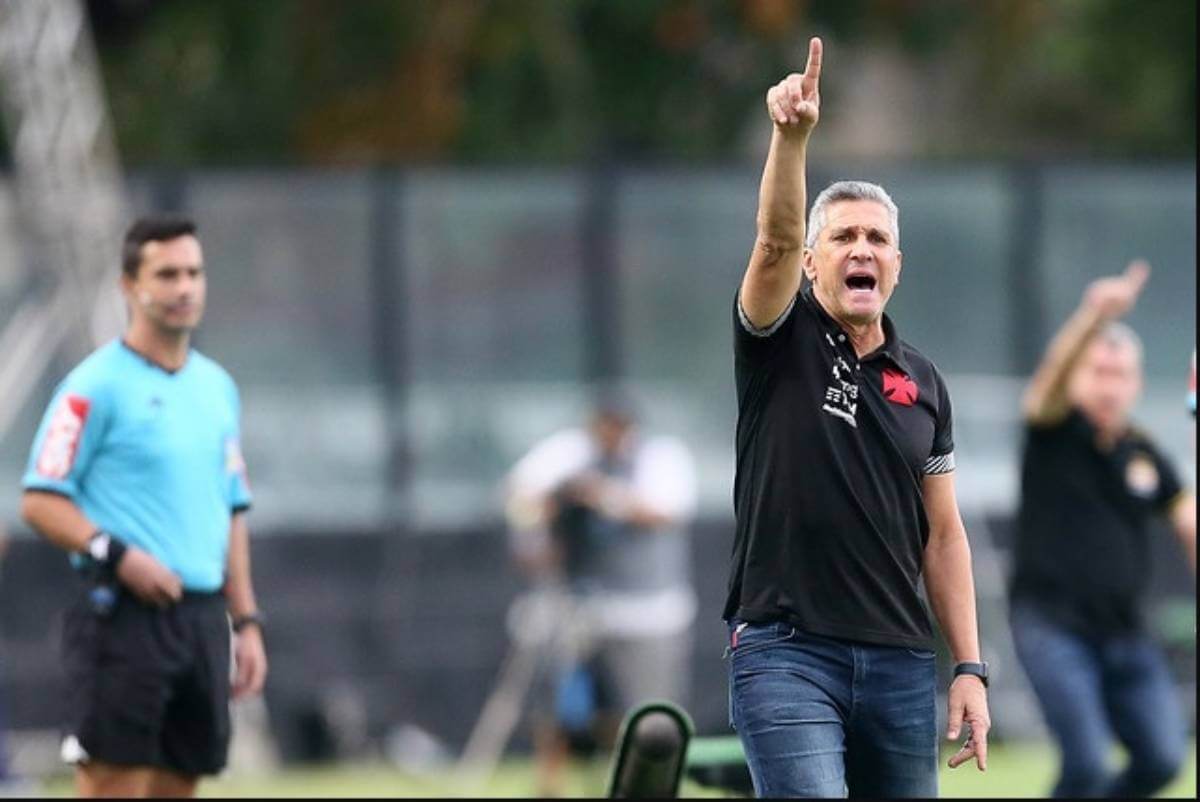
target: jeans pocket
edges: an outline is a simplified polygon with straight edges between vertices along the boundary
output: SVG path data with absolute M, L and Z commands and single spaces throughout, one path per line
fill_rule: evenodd
M 735 658 L 739 655 L 752 653 L 787 641 L 797 632 L 792 625 L 780 622 L 773 622 L 765 624 L 744 623 L 733 631 L 736 639 L 730 648 L 731 656 Z
M 905 650 L 910 656 L 924 660 L 933 660 L 936 656 L 936 652 L 933 650 L 905 648 Z

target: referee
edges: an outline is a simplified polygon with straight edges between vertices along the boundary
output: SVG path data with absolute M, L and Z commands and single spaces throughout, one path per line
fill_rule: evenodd
M 204 311 L 206 282 L 201 248 L 193 222 L 168 216 L 136 220 L 124 238 L 121 284 L 131 314 L 125 336 L 99 348 L 72 370 L 58 387 L 36 435 L 23 484 L 22 515 L 35 530 L 66 551 L 85 580 L 64 620 L 63 645 L 69 715 L 62 756 L 75 764 L 79 796 L 169 797 L 194 795 L 199 776 L 219 772 L 225 764 L 230 736 L 229 698 L 260 692 L 268 669 L 252 583 L 245 512 L 251 503 L 239 443 L 239 396 L 233 380 L 218 364 L 191 348 L 188 342 Z M 230 619 L 234 632 L 232 681 Z
M 934 365 L 900 338 L 883 310 L 900 276 L 898 210 L 883 188 L 863 182 L 838 182 L 819 194 L 804 225 L 806 144 L 819 116 L 820 39 L 813 38 L 804 74 L 791 74 L 766 94 L 774 130 L 760 188 L 757 238 L 733 310 L 737 399 L 735 504 L 736 530 L 724 617 L 729 626 L 730 719 L 743 745 L 756 793 L 761 796 L 931 797 L 938 793 L 934 633 L 918 589 L 921 579 L 957 666 L 949 692 L 949 738 L 957 738 L 965 721 L 971 733 L 950 767 L 973 758 L 985 769 L 989 718 L 986 699 L 987 667 L 980 661 L 970 551 L 955 497 L 951 407 L 947 389 Z

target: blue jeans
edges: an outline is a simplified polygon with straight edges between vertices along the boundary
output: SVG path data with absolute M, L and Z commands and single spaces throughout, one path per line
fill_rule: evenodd
M 1010 616 L 1015 649 L 1038 699 L 1046 722 L 1060 748 L 1062 759 L 1061 773 L 1053 792 L 1056 797 L 1148 797 L 1172 781 L 1182 764 L 1186 743 L 1186 725 L 1162 651 L 1145 635 L 1133 634 L 1091 639 L 1056 625 L 1033 605 L 1014 601 Z M 1107 765 L 1115 734 L 1130 755 L 1127 766 L 1119 774 Z
M 731 622 L 729 661 L 730 724 L 739 734 L 758 797 L 933 797 L 937 795 L 936 677 L 934 652 L 852 642 L 804 633 L 785 623 L 747 624 L 732 638 L 738 622 Z

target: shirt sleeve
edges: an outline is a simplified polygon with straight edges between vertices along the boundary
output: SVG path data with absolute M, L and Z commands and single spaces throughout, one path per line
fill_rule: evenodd
M 1178 474 L 1171 463 L 1156 448 L 1153 453 L 1160 479 L 1158 489 L 1154 501 L 1155 508 L 1164 514 L 1169 513 L 1171 507 L 1184 488 Z
M 233 421 L 231 431 L 226 434 L 224 445 L 224 469 L 228 490 L 228 501 L 231 509 L 234 513 L 246 511 L 252 506 L 252 496 L 249 484 L 246 465 L 241 446 L 241 434 L 240 425 L 241 413 L 240 396 L 231 379 L 230 384 L 230 393 Z
M 955 462 L 953 436 L 953 421 L 952 406 L 948 389 L 941 375 L 935 368 L 933 376 L 937 392 L 937 409 L 934 436 L 930 454 L 923 468 L 923 473 L 927 475 L 945 474 L 955 471 Z
M 669 437 L 657 437 L 646 443 L 636 465 L 633 480 L 633 488 L 639 500 L 659 513 L 678 522 L 685 522 L 694 516 L 697 504 L 697 492 L 695 470 L 691 455 L 682 442 Z
M 57 388 L 37 430 L 22 482 L 23 489 L 54 492 L 76 499 L 86 484 L 88 472 L 101 445 L 111 411 L 108 396 L 102 387 L 79 376 L 71 375 Z
M 593 451 L 586 432 L 581 429 L 568 429 L 553 434 L 533 446 L 510 470 L 504 481 L 506 515 L 510 526 L 515 529 L 527 529 L 542 525 L 541 502 L 565 480 L 583 469 L 592 457 Z
M 760 365 L 770 360 L 779 349 L 779 344 L 787 339 L 796 316 L 797 295 L 773 323 L 764 328 L 755 327 L 747 317 L 741 305 L 740 290 L 735 293 L 733 304 L 734 347 L 736 357 L 754 365 Z

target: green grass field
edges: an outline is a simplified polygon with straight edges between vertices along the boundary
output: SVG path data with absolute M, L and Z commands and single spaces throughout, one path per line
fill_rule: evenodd
M 245 774 L 206 781 L 201 787 L 201 795 L 209 798 L 238 797 L 330 798 L 335 797 L 527 797 L 535 793 L 531 763 L 524 759 L 508 759 L 486 783 L 476 785 L 448 770 L 425 774 L 406 773 L 380 763 L 289 769 L 276 774 L 259 776 Z M 1014 743 L 993 745 L 987 773 L 979 773 L 972 764 L 952 771 L 943 767 L 940 780 L 942 798 L 990 797 L 995 798 L 1043 797 L 1048 793 L 1058 759 L 1053 748 L 1042 744 Z M 603 796 L 606 790 L 607 768 L 606 760 L 577 765 L 571 775 L 566 794 L 570 796 Z M 1187 765 L 1179 777 L 1160 797 L 1196 798 L 1196 749 L 1193 741 Z M 68 776 L 47 781 L 42 792 L 48 796 L 70 796 L 73 790 Z M 681 795 L 689 797 L 718 797 L 724 795 L 686 782 Z

